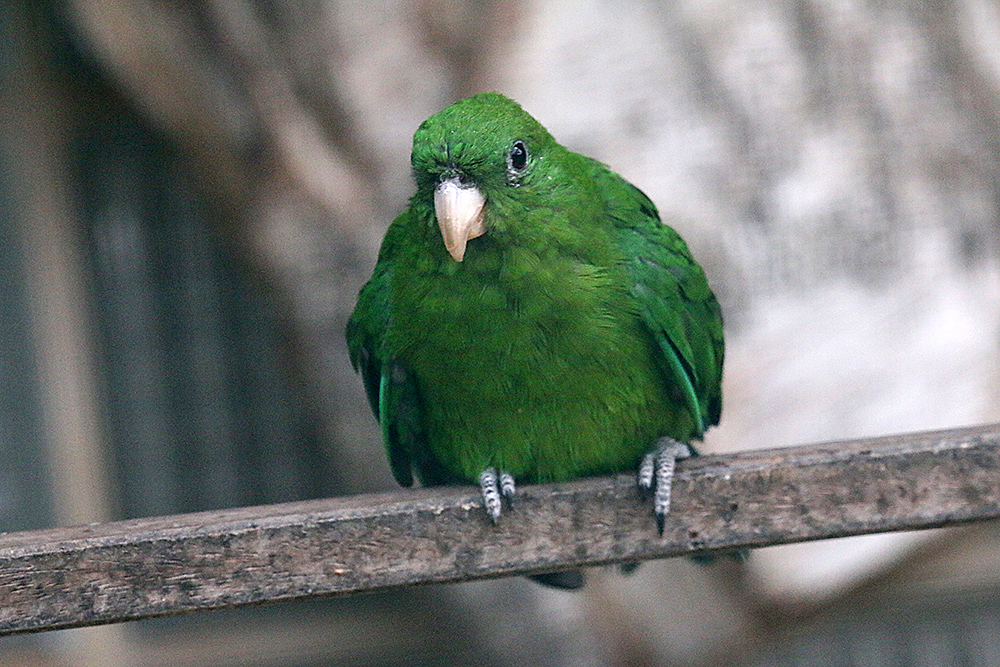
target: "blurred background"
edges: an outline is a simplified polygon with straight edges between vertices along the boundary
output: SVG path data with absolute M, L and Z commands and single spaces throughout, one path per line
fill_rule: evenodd
M 513 96 L 566 146 L 601 159 L 648 193 L 688 242 L 709 276 L 726 312 L 727 355 L 723 423 L 708 434 L 704 450 L 717 452 L 1000 421 L 1000 4 L 996 0 L 872 3 L 841 1 L 387 0 L 375 3 L 310 0 L 9 0 L 0 4 L 0 491 L 0 531 L 392 489 L 373 417 L 347 358 L 342 329 L 388 224 L 410 195 L 409 146 L 418 122 L 455 100 L 491 88 Z M 700 567 L 681 559 L 646 564 L 631 578 L 599 569 L 579 594 L 554 592 L 517 578 L 0 639 L 0 666 L 571 665 L 575 666 L 1000 665 L 1000 525 L 967 528 L 855 538 L 759 550 L 748 563 Z

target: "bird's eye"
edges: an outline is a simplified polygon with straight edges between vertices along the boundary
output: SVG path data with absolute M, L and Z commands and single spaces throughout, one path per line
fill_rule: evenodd
M 527 150 L 523 142 L 519 140 L 513 143 L 508 155 L 508 164 L 511 171 L 516 172 L 521 172 L 526 168 L 528 155 Z

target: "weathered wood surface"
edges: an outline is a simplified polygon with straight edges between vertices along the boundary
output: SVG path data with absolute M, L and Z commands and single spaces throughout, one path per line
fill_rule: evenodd
M 494 526 L 488 522 L 472 488 L 424 489 L 0 535 L 0 634 L 36 631 L 290 599 L 361 592 L 411 584 L 453 581 L 541 571 L 568 566 L 591 565 L 896 530 L 927 528 L 1000 517 L 1000 425 L 704 457 L 679 463 L 672 508 L 662 539 L 656 535 L 650 503 L 641 500 L 630 475 L 520 488 L 517 507 Z

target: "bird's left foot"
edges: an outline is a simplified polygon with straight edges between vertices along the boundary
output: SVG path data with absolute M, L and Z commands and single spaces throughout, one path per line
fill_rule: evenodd
M 654 509 L 658 531 L 662 537 L 665 521 L 665 516 L 669 513 L 671 496 L 671 490 L 676 460 L 691 457 L 694 453 L 690 446 L 667 437 L 663 437 L 657 442 L 656 447 L 645 455 L 640 466 L 638 474 L 638 486 L 644 494 L 653 495 Z
M 480 485 L 485 509 L 492 523 L 498 523 L 502 510 L 502 503 L 505 499 L 508 506 L 513 507 L 516 491 L 514 480 L 510 474 L 491 467 L 483 471 L 480 476 Z

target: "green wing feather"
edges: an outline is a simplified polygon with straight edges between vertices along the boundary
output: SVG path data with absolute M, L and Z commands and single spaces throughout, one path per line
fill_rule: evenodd
M 356 307 L 347 325 L 346 334 L 350 359 L 356 371 L 361 374 L 370 405 L 379 423 L 391 470 L 396 481 L 402 486 L 411 486 L 413 482 L 413 455 L 424 435 L 419 407 L 419 394 L 414 377 L 401 365 L 393 361 L 385 346 L 385 335 L 390 319 L 390 283 L 393 247 L 392 226 L 390 226 L 371 279 L 361 290 Z
M 361 375 L 370 405 L 379 423 L 392 474 L 400 486 L 412 486 L 414 469 L 424 485 L 449 483 L 452 479 L 434 457 L 427 443 L 422 397 L 415 375 L 386 349 L 385 338 L 391 315 L 390 284 L 396 233 L 402 227 L 395 222 L 387 232 L 372 278 L 361 290 L 356 307 L 348 323 L 346 333 L 349 355 L 353 366 Z
M 671 391 L 676 392 L 687 407 L 693 421 L 691 437 L 700 438 L 706 429 L 718 423 L 721 412 L 721 384 L 724 349 L 721 310 L 699 265 L 694 261 L 686 244 L 674 230 L 661 222 L 655 206 L 643 192 L 598 162 L 592 161 L 592 176 L 605 199 L 608 210 L 619 231 L 619 244 L 627 261 L 626 268 L 639 316 L 657 344 L 662 369 Z

